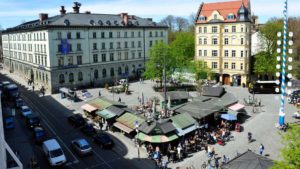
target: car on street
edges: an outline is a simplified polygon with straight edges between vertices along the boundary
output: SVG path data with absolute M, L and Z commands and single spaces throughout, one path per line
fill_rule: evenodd
M 75 114 L 68 117 L 68 119 L 69 123 L 74 126 L 76 127 L 80 127 L 86 124 L 86 122 L 84 118 L 83 118 L 81 114 Z
M 26 121 L 27 128 L 28 127 L 32 129 L 35 127 L 42 125 L 40 124 L 41 122 L 40 117 L 38 115 L 30 114 L 25 117 Z
M 112 148 L 114 144 L 113 140 L 111 138 L 108 134 L 101 132 L 103 133 L 98 133 L 98 134 L 93 136 L 93 141 L 97 144 L 102 148 Z
M 83 133 L 89 136 L 92 136 L 97 133 L 95 128 L 94 128 L 93 124 L 89 123 L 88 123 L 84 125 L 81 129 Z
M 72 147 L 75 152 L 80 156 L 82 157 L 83 156 L 92 154 L 92 149 L 90 145 L 87 141 L 86 139 L 80 138 L 81 139 L 76 139 L 72 141 Z
M 24 101 L 20 98 L 17 98 L 15 102 L 15 107 L 18 108 L 22 108 L 20 107 L 24 105 Z
M 56 139 L 51 139 L 43 142 L 43 146 L 42 147 L 43 151 L 47 158 L 51 166 L 58 166 L 62 165 L 67 161 L 66 158 L 66 157 L 61 147 Z
M 34 127 L 33 132 L 33 136 L 35 143 L 40 144 L 44 142 L 47 138 L 47 134 L 43 127 L 37 126 L 39 127 Z
M 27 117 L 25 116 L 32 114 L 32 112 L 30 108 L 28 106 L 24 105 L 22 106 L 21 107 L 21 113 L 23 117 Z
M 84 92 L 82 95 L 83 99 L 87 99 L 93 97 L 93 95 L 89 92 Z
M 295 104 L 299 102 L 300 102 L 300 90 L 295 90 L 297 91 L 293 91 L 292 93 L 288 95 L 288 100 L 287 98 L 288 103 Z

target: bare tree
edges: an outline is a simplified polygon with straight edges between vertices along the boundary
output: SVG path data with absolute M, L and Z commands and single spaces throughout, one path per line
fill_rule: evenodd
M 0 26 L 0 61 L 2 64 L 3 60 L 3 55 L 2 42 L 2 33 L 3 29 L 1 25 Z
M 167 25 L 172 32 L 174 29 L 175 21 L 175 17 L 172 15 L 168 15 L 168 16 L 161 20 L 160 23 Z
M 181 31 L 187 29 L 187 28 L 189 24 L 188 20 L 182 17 L 176 17 L 175 20 L 176 26 L 178 31 Z

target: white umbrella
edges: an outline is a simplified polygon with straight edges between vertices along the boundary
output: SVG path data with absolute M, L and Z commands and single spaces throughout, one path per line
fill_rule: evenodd
M 152 113 L 155 113 L 156 112 L 156 108 L 155 99 L 153 99 L 152 109 Z
M 141 100 L 142 106 L 144 103 L 144 95 L 142 91 L 142 95 Z
M 168 97 L 168 108 L 170 111 L 171 107 L 171 99 L 169 95 Z

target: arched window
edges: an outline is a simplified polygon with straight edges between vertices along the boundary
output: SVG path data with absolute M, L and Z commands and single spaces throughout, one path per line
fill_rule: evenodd
M 125 73 L 128 73 L 129 71 L 127 64 L 125 67 Z
M 113 77 L 114 77 L 115 74 L 114 69 L 115 68 L 111 68 L 110 71 L 110 76 Z
M 83 80 L 83 76 L 82 72 L 78 72 L 78 81 L 82 81 Z
M 59 77 L 59 83 L 61 84 L 65 82 L 64 75 L 65 74 L 60 74 Z
M 96 70 L 98 69 L 94 70 L 94 78 L 97 79 L 99 78 L 98 70 Z
M 122 73 L 122 68 L 120 67 L 118 67 L 118 75 L 121 75 Z
M 105 78 L 107 74 L 106 69 L 104 69 L 103 68 L 102 73 L 103 78 Z
M 69 82 L 74 82 L 74 75 L 75 74 L 71 73 L 69 75 Z

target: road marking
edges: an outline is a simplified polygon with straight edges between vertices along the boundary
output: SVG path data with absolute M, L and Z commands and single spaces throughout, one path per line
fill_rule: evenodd
M 93 151 L 94 154 L 103 161 L 103 164 L 106 164 L 109 168 L 113 169 L 113 167 L 108 164 L 97 152 Z
M 33 108 L 34 106 L 37 111 L 38 109 L 39 114 L 44 117 L 45 121 L 44 119 L 44 122 L 53 133 L 56 137 L 63 145 L 75 160 L 75 161 L 72 162 L 79 162 L 79 161 L 76 157 L 72 152 L 66 145 L 62 140 L 56 133 L 52 127 L 47 123 L 49 122 L 50 124 L 50 121 L 45 115 L 41 114 L 41 112 L 39 108 L 33 104 L 33 103 L 30 99 L 28 100 L 27 98 L 27 101 L 31 102 Z M 37 103 L 39 104 L 38 101 Z M 24 95 L 23 96 L 24 98 Z

